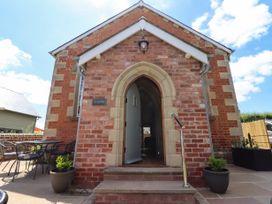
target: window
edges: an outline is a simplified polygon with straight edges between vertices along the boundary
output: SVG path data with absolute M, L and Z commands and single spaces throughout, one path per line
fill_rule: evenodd
M 21 133 L 24 131 L 17 129 L 3 128 L 0 128 L 0 133 Z
M 143 130 L 144 134 L 150 135 L 151 133 L 151 128 L 149 127 L 143 127 Z
M 143 137 L 144 137 L 143 139 L 145 142 L 146 138 L 150 138 L 151 136 L 151 127 L 143 127 Z

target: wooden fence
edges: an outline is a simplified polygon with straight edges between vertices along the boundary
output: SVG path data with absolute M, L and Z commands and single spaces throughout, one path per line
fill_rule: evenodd
M 256 120 L 258 121 L 248 122 L 242 123 L 243 134 L 244 138 L 248 138 L 248 134 L 250 134 L 251 137 L 258 146 L 262 149 L 270 149 L 271 147 L 269 141 L 268 134 L 266 128 L 265 121 L 263 120 Z

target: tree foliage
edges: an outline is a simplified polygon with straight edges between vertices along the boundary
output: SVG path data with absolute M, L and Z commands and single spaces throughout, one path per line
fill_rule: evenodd
M 241 113 L 240 116 L 241 122 L 249 122 L 258 120 L 263 119 L 272 119 L 272 113 L 270 112 L 268 113 Z

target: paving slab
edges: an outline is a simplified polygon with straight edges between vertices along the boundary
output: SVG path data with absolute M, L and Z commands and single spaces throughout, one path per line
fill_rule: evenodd
M 267 171 L 263 172 L 259 171 L 255 171 L 232 165 L 228 165 L 228 169 L 230 170 L 230 183 L 227 192 L 224 194 L 217 194 L 212 192 L 207 188 L 199 188 L 198 191 L 206 200 L 207 203 L 212 204 L 270 204 L 270 200 L 272 199 L 272 171 Z
M 262 176 L 257 174 L 257 175 L 253 173 L 249 174 L 241 173 L 232 173 L 231 171 L 230 175 L 230 179 L 231 183 L 235 183 L 240 182 L 238 183 L 245 182 L 245 183 L 252 182 L 254 183 L 259 182 L 266 182 L 267 180 L 266 178 Z
M 226 193 L 221 195 L 221 197 L 240 197 L 257 196 L 272 196 L 272 191 L 262 188 L 254 183 L 231 183 Z
M 0 189 L 6 191 L 9 197 L 8 204 L 33 204 L 37 203 L 42 204 L 53 204 L 51 203 L 58 204 L 85 204 L 89 197 L 90 192 L 84 191 L 84 188 L 82 191 L 70 190 L 69 192 L 62 194 L 57 194 L 53 192 L 50 181 L 50 175 L 45 173 L 46 174 L 41 174 L 41 169 L 38 169 L 35 181 L 33 178 L 33 172 L 25 173 L 24 170 L 24 165 L 21 165 L 20 175 L 16 176 L 14 182 L 12 182 L 12 177 L 6 177 L 8 172 L 1 172 Z M 0 165 L 0 169 L 3 169 L 3 165 L 4 164 Z M 5 169 L 8 170 L 8 168 Z
M 230 198 L 228 199 L 208 199 L 208 202 L 211 204 L 262 204 L 264 203 L 260 202 L 257 200 L 253 198 Z
M 198 191 L 203 197 L 207 199 L 212 198 L 212 199 L 219 198 L 221 197 L 217 194 L 212 192 L 207 188 L 199 188 L 197 189 Z

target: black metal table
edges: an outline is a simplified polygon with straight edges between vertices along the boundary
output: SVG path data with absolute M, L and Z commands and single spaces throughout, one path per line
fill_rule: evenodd
M 54 149 L 55 145 L 56 145 L 62 142 L 63 141 L 57 140 L 32 140 L 28 141 L 19 141 L 15 143 L 17 149 L 18 146 L 32 146 L 31 152 L 41 152 L 43 155 L 43 162 L 39 164 L 47 164 L 47 171 L 49 174 L 50 168 L 50 163 L 51 161 L 50 152 Z M 17 161 L 19 156 L 25 154 L 22 154 L 21 150 L 16 150 L 17 152 Z M 16 173 L 16 169 L 13 177 L 13 181 Z M 35 178 L 36 172 L 37 167 L 35 170 L 34 178 Z M 53 146 L 49 148 L 48 148 L 51 144 Z M 44 172 L 43 168 L 42 167 L 42 172 Z M 13 164 L 11 167 L 12 168 Z
M 29 141 L 19 141 L 14 144 L 29 144 L 42 145 L 57 144 L 63 142 L 59 140 L 33 140 Z

